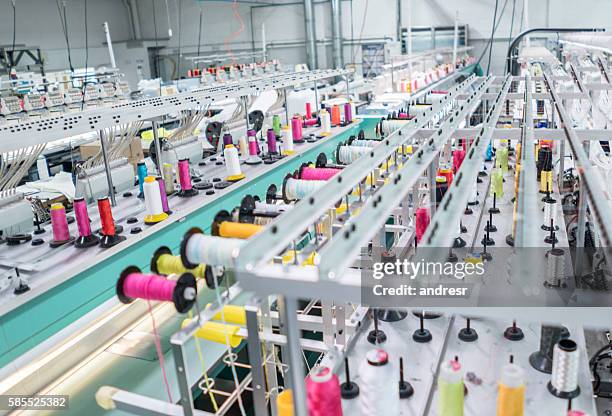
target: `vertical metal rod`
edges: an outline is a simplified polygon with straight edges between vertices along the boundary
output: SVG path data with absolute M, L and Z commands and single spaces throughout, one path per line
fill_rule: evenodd
M 285 300 L 284 296 L 277 296 L 277 307 L 279 319 L 279 333 L 287 337 L 288 333 L 286 317 L 286 309 Z M 293 389 L 292 379 L 290 377 L 286 377 L 285 373 L 283 373 L 284 385 L 286 389 Z M 281 345 L 281 357 L 289 357 L 288 347 L 287 345 Z
M 318 62 L 316 42 L 316 28 L 314 18 L 314 7 L 313 0 L 304 0 L 304 12 L 306 35 L 306 44 L 307 60 L 310 70 L 315 70 L 318 66 Z
M 348 75 L 349 74 L 345 75 L 346 87 L 346 95 L 347 101 L 351 102 L 350 101 L 350 85 Z
M 258 319 L 257 316 L 258 307 L 251 305 L 245 305 L 247 324 L 247 329 L 248 333 L 247 344 L 248 351 L 251 368 L 253 398 L 254 406 L 255 416 L 267 416 L 266 385 L 263 369 L 262 350 L 260 344 Z
M 580 180 L 579 187 L 579 193 L 578 214 L 577 227 L 576 250 L 575 275 L 578 279 L 582 276 L 582 272 L 584 261 L 585 233 L 586 229 L 587 199 L 588 201 L 587 191 L 583 180 Z M 585 143 L 585 152 L 588 154 L 589 148 L 589 143 Z
M 243 106 L 245 114 L 246 131 L 248 132 L 249 128 L 249 115 L 248 111 L 247 98 L 242 96 Z M 246 132 L 245 133 L 246 135 Z
M 318 85 L 316 79 L 314 82 L 315 104 L 316 106 L 315 111 L 318 115 L 319 111 L 319 102 L 318 89 Z
M 436 157 L 429 166 L 428 170 L 430 193 L 430 216 L 433 217 L 436 211 L 436 178 L 437 170 L 436 166 L 437 166 L 438 157 Z
M 193 397 L 189 380 L 184 352 L 181 345 L 171 344 L 177 374 L 177 378 L 180 394 L 179 404 L 183 407 L 183 414 L 186 416 L 193 416 L 194 412 L 193 403 Z
M 322 312 L 323 336 L 323 342 L 328 346 L 334 345 L 333 317 L 333 302 L 328 300 L 321 300 Z
M 108 144 L 106 140 L 106 136 L 104 130 L 99 131 L 103 159 L 107 181 L 108 186 L 109 190 L 108 193 L 112 207 L 116 206 L 116 201 L 114 188 L 113 184 L 109 158 L 108 157 L 108 150 L 107 148 Z
M 306 400 L 302 354 L 300 343 L 300 331 L 297 319 L 297 298 L 285 297 L 285 318 L 287 326 L 287 342 L 289 357 L 289 368 L 293 393 L 295 416 L 307 416 Z
M 157 157 L 157 168 L 158 176 L 163 177 L 163 162 L 161 148 L 160 140 L 158 132 L 158 125 L 157 121 L 152 121 L 152 129 L 154 140 L 155 149 Z
M 284 104 L 285 108 L 286 124 L 287 125 L 289 125 L 289 117 L 288 106 L 287 97 L 287 93 L 285 88 L 283 88 Z

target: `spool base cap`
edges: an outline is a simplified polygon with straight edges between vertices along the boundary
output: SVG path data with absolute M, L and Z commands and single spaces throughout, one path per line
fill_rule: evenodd
M 454 240 L 453 244 L 453 248 L 462 248 L 466 246 L 467 245 L 466 241 L 462 238 L 460 237 L 456 237 Z
M 367 337 L 368 342 L 369 342 L 374 345 L 380 344 L 385 342 L 387 339 L 386 335 L 383 331 L 379 329 L 378 331 L 374 330 L 370 331 Z
M 480 171 L 478 174 L 479 177 L 486 177 L 487 175 L 486 171 Z
M 468 231 L 468 230 L 466 226 L 462 224 L 460 227 L 460 232 L 463 233 L 467 233 Z
M 433 337 L 432 336 L 431 332 L 427 329 L 418 329 L 416 330 L 415 330 L 412 336 L 413 340 L 418 343 L 427 343 L 431 341 Z
M 183 191 L 184 190 L 182 190 L 177 193 L 178 196 L 183 198 L 186 197 L 192 197 L 198 194 L 198 190 L 193 188 L 192 189 Z
M 80 248 L 85 248 L 92 247 L 98 245 L 99 241 L 99 238 L 94 235 L 91 235 L 87 236 L 81 236 L 76 239 L 75 243 L 75 247 Z
M 345 382 L 340 385 L 340 390 L 342 399 L 350 400 L 355 398 L 358 397 L 360 392 L 359 387 L 356 383 L 351 381 L 352 382 Z
M 194 188 L 198 190 L 207 190 L 213 188 L 213 184 L 207 181 L 203 181 L 205 182 L 201 182 L 194 185 Z
M 402 320 L 407 317 L 407 312 L 402 310 L 392 309 L 380 309 L 376 311 L 377 317 L 380 321 L 389 322 L 397 322 Z
M 141 232 L 142 232 L 142 228 L 140 227 L 134 227 L 130 230 L 130 234 L 137 234 Z
M 499 208 L 495 207 L 496 208 L 489 208 L 488 212 L 494 214 L 499 214 L 501 212 Z
M 553 244 L 553 241 L 555 244 L 558 243 L 558 239 L 557 238 L 553 236 L 552 239 L 550 235 L 549 235 L 545 237 L 544 242 L 547 244 Z
M 32 239 L 31 244 L 33 246 L 38 246 L 44 244 L 44 240 L 41 238 L 34 238 L 36 239 Z
M 483 181 L 479 176 L 477 179 L 477 183 L 483 183 Z
M 478 338 L 478 334 L 476 330 L 472 328 L 467 329 L 467 327 L 460 330 L 458 336 L 461 341 L 468 342 L 473 342 L 477 340 Z
M 566 392 L 560 391 L 553 387 L 550 381 L 547 386 L 548 389 L 550 393 L 557 397 L 565 399 L 568 399 L 577 397 L 580 393 L 580 387 L 578 386 L 577 385 L 576 389 L 570 392 Z
M 43 228 L 39 228 L 41 229 L 35 229 L 33 232 L 33 234 L 38 235 L 45 233 L 47 231 Z
M 22 294 L 30 290 L 30 287 L 22 282 L 20 282 L 19 286 L 14 289 L 13 293 L 16 295 Z
M 530 365 L 536 370 L 543 373 L 552 374 L 552 359 L 547 357 L 538 350 L 530 355 L 529 360 Z
M 504 338 L 511 341 L 519 341 L 523 339 L 524 338 L 524 334 L 521 328 L 510 326 L 505 330 L 504 334 Z
M 491 224 L 487 225 L 489 226 L 485 226 L 485 231 L 491 232 L 495 232 L 497 231 L 497 227 L 495 225 Z
M 446 261 L 451 263 L 455 263 L 458 262 L 458 257 L 454 252 L 450 252 L 448 256 L 447 257 Z
M 495 241 L 491 238 L 484 237 L 481 241 L 481 244 L 485 246 L 491 246 L 495 245 Z
M 482 252 L 481 255 L 482 260 L 485 261 L 491 261 L 493 258 L 492 254 L 489 252 Z
M 251 156 L 244 162 L 248 165 L 254 165 L 262 163 L 262 159 L 260 157 L 256 156 Z
M 115 235 L 111 236 L 103 235 L 101 239 L 100 240 L 100 246 L 104 248 L 108 248 L 114 246 L 119 243 L 127 239 L 126 238 L 125 236 Z
M 164 211 L 163 213 L 153 215 L 149 215 L 145 216 L 144 221 L 145 225 L 153 225 L 158 223 L 168 218 L 168 213 L 167 215 Z
M 547 231 L 551 231 L 551 227 L 548 225 L 543 225 L 542 224 L 541 229 Z M 555 225 L 554 228 L 555 231 L 558 231 L 559 229 L 559 227 Z
M 436 319 L 441 317 L 442 315 L 441 313 L 429 312 L 420 310 L 418 311 L 414 311 L 412 312 L 414 316 L 420 318 L 422 315 L 425 320 L 432 319 Z
M 414 393 L 414 390 L 411 384 L 405 381 L 401 381 L 397 384 L 399 384 L 399 395 L 400 399 L 407 399 L 411 397 Z
M 240 174 L 238 175 L 234 175 L 226 177 L 226 181 L 232 182 L 236 182 L 240 180 L 245 178 L 246 177 L 244 174 Z
M 58 241 L 54 240 L 50 241 L 49 245 L 50 245 L 51 248 L 56 248 L 66 244 L 70 244 L 70 243 L 74 242 L 75 238 L 74 237 L 70 237 L 68 240 Z
M 512 234 L 510 234 L 506 236 L 506 240 L 505 240 L 508 245 L 513 247 L 514 245 L 514 236 L 513 238 Z

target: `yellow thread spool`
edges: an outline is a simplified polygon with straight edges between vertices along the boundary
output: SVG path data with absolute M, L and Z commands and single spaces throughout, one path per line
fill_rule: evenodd
M 245 310 L 243 306 L 233 305 L 225 305 L 223 308 L 223 315 L 220 311 L 215 314 L 212 319 L 217 321 L 221 321 L 224 316 L 225 322 L 238 325 L 246 325 L 246 314 Z M 206 306 L 210 307 L 211 303 Z
M 520 178 L 520 173 L 521 167 L 520 163 L 517 163 L 515 167 L 515 197 L 519 196 L 518 195 L 518 190 Z
M 179 255 L 165 254 L 161 254 L 157 259 L 156 264 L 158 273 L 163 275 L 178 274 L 182 274 L 188 272 L 192 274 L 197 278 L 204 278 L 205 276 L 206 264 L 201 264 L 193 269 L 188 269 L 184 267 L 181 259 Z
M 524 416 L 525 388 L 523 370 L 515 364 L 507 364 L 502 369 L 502 373 L 498 391 L 497 410 L 496 416 Z
M 201 339 L 221 344 L 225 344 L 229 338 L 229 343 L 232 348 L 238 347 L 243 339 L 237 334 L 240 329 L 240 326 L 229 325 L 208 321 L 195 332 L 195 336 Z M 189 324 L 192 320 L 186 319 L 182 323 L 181 328 L 183 328 Z
M 545 193 L 548 191 L 552 192 L 553 190 L 553 172 L 551 171 L 542 171 L 540 177 L 540 192 Z
M 258 232 L 263 228 L 261 225 L 250 224 L 244 223 L 239 223 L 227 221 L 222 221 L 219 226 L 219 236 L 229 238 L 247 239 Z
M 278 416 L 293 416 L 294 414 L 293 398 L 291 389 L 287 389 L 289 390 L 285 390 L 278 395 L 276 403 L 278 412 Z

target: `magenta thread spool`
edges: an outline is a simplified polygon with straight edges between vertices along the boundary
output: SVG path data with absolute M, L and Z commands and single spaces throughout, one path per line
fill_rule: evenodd
M 300 170 L 300 179 L 307 180 L 328 180 L 343 170 L 340 169 L 330 168 L 312 168 L 307 166 L 303 166 Z
M 57 203 L 52 205 L 50 209 L 50 213 L 53 235 L 53 239 L 50 243 L 50 246 L 54 248 L 59 246 L 70 242 L 74 240 L 74 238 L 70 236 L 66 214 L 64 206 L 60 203 Z
M 78 198 L 73 201 L 73 206 L 76 220 L 79 234 L 75 242 L 75 247 L 80 248 L 85 248 L 94 246 L 99 243 L 99 238 L 92 234 L 89 215 L 88 217 L 87 203 L 84 198 Z
M 310 102 L 306 102 L 305 107 L 305 111 L 306 109 L 305 115 L 306 119 L 312 119 L 312 115 L 311 104 Z
M 341 400 L 341 395 L 339 381 L 337 375 L 333 374 L 329 368 L 325 367 L 319 367 L 312 372 L 306 380 L 307 404 L 309 416 L 343 416 Z
M 156 177 L 156 179 L 159 185 L 160 189 L 161 200 L 163 212 L 167 214 L 171 214 L 171 210 L 169 209 L 169 205 L 167 195 L 165 189 L 165 182 L 163 178 L 161 177 Z
M 462 163 L 465 158 L 466 152 L 461 149 L 457 149 L 453 151 L 453 167 L 456 174 L 460 168 Z
M 303 123 L 304 126 L 306 127 L 310 127 L 314 126 L 318 124 L 318 120 L 315 118 L 311 119 L 305 119 Z
M 233 139 L 231 134 L 229 133 L 225 133 L 223 137 L 223 141 L 224 147 L 228 145 L 233 144 Z
M 273 129 L 268 129 L 267 132 L 267 140 L 268 154 L 273 155 L 277 155 L 278 153 L 276 135 Z
M 258 156 L 259 152 L 260 152 L 255 130 L 252 129 L 247 131 L 248 144 L 249 148 L 249 156 L 246 160 L 245 163 L 249 165 L 253 165 L 257 164 L 262 163 L 262 159 Z
M 416 232 L 417 242 L 420 242 L 430 222 L 430 216 L 429 209 L 425 208 L 418 208 L 415 213 L 416 221 Z
M 303 143 L 303 137 L 302 122 L 300 117 L 296 116 L 294 116 L 291 121 L 292 135 L 294 143 Z
M 163 276 L 154 274 L 145 274 L 141 273 L 140 269 L 134 266 L 130 266 L 121 273 L 116 285 L 116 293 L 120 301 L 126 304 L 130 303 L 135 299 L 141 299 L 174 303 L 176 310 L 180 313 L 184 313 L 188 311 L 195 302 L 197 294 L 197 290 L 195 277 L 190 273 L 183 273 L 178 280 L 170 280 Z
M 189 159 L 183 159 L 178 161 L 178 170 L 179 182 L 181 189 L 178 193 L 178 197 L 190 197 L 195 195 L 199 192 L 195 189 L 193 189 L 190 174 Z
M 352 123 L 352 108 L 350 103 L 348 102 L 344 104 L 344 113 L 345 123 Z

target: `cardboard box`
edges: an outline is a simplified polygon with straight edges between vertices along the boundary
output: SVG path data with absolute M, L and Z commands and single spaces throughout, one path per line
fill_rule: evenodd
M 125 150 L 123 154 L 133 166 L 136 173 L 136 166 L 138 162 L 144 160 L 144 155 L 141 143 L 141 140 L 138 136 L 132 139 L 129 147 Z M 80 154 L 82 159 L 85 160 L 98 154 L 101 148 L 100 140 L 96 140 L 96 141 L 81 145 L 80 148 Z

